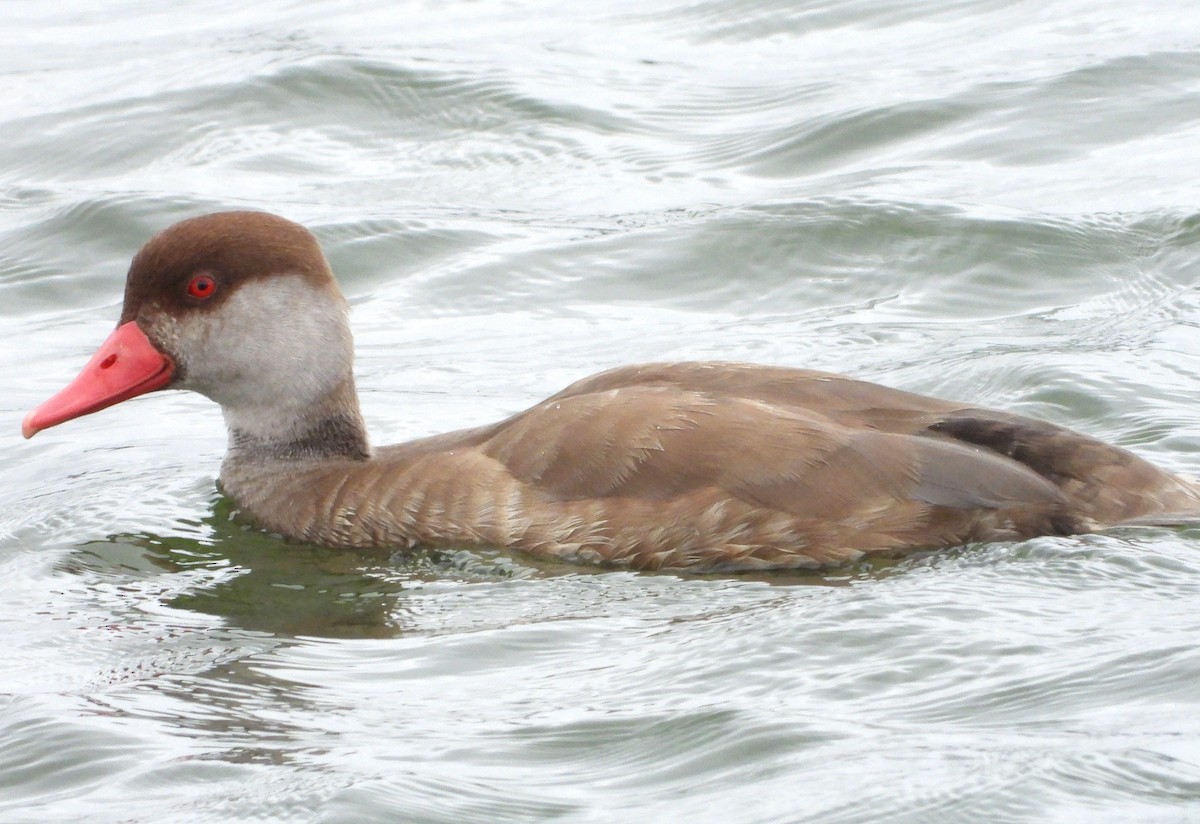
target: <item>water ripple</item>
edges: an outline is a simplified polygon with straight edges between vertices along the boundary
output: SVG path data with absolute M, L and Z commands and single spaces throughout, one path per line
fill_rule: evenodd
M 115 322 L 128 257 L 150 234 L 181 217 L 229 207 L 272 209 L 314 227 L 353 304 L 364 409 L 379 443 L 495 420 L 601 367 L 642 360 L 717 358 L 817 367 L 1044 417 L 1125 445 L 1170 468 L 1195 472 L 1200 451 L 1197 247 L 1197 50 L 1176 4 L 1060 3 L 1038 9 L 1005 2 L 906 3 L 727 0 L 603 4 L 297 4 L 288 0 L 162 7 L 132 0 L 107 9 L 75 1 L 11 9 L 0 69 L 8 86 L 0 160 L 0 315 L 4 316 L 0 518 L 5 658 L 0 665 L 0 817 L 7 821 L 468 821 L 1174 821 L 1200 817 L 1197 530 L 1140 529 L 956 549 L 817 576 L 686 577 L 579 570 L 488 550 L 341 553 L 285 542 L 239 524 L 213 485 L 225 439 L 218 410 L 196 396 L 160 392 L 21 442 L 20 415 L 71 377 Z

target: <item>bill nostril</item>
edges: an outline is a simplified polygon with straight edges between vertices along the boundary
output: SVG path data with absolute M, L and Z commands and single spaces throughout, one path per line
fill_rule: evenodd
M 99 369 L 107 369 L 114 365 L 117 360 L 117 354 L 111 354 L 103 360 L 99 365 Z

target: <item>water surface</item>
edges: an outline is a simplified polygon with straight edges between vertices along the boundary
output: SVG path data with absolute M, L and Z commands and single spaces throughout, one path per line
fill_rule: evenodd
M 719 0 L 601 3 L 171 3 L 126 2 L 6 5 L 0 181 L 0 414 L 9 434 L 0 437 L 0 819 L 13 822 L 913 821 L 1180 821 L 1200 819 L 1200 530 L 1141 529 L 966 548 L 819 576 L 691 577 L 580 570 L 488 551 L 342 553 L 288 544 L 235 523 L 213 484 L 225 440 L 218 411 L 203 399 L 170 392 L 136 400 L 22 442 L 21 416 L 71 377 L 116 321 L 127 259 L 153 232 L 182 217 L 225 208 L 264 208 L 306 223 L 319 235 L 353 305 L 363 409 L 379 444 L 497 419 L 601 368 L 644 360 L 721 358 L 827 369 L 1067 423 L 1183 473 L 1200 467 L 1199 153 L 1200 24 L 1168 2 L 912 3 Z

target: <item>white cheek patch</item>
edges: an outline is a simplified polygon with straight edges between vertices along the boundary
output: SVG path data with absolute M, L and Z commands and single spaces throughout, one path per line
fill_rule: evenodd
M 244 283 L 213 311 L 189 313 L 156 330 L 180 359 L 184 378 L 178 388 L 195 390 L 220 404 L 231 427 L 260 434 L 280 433 L 293 428 L 306 409 L 318 403 L 336 389 L 352 374 L 353 343 L 348 324 L 348 308 L 343 298 L 333 290 L 322 289 L 299 275 L 279 275 Z

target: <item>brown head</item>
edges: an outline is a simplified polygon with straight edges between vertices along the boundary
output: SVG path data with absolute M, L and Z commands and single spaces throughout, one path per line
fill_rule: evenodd
M 126 282 L 124 304 L 120 323 L 136 320 L 146 305 L 181 314 L 191 311 L 210 312 L 216 310 L 243 283 L 284 273 L 300 275 L 319 287 L 333 280 L 329 267 L 315 237 L 301 225 L 269 213 L 246 211 L 231 211 L 211 214 L 181 221 L 158 233 L 141 248 L 132 260 Z M 206 275 L 214 281 L 214 291 L 207 293 L 190 289 L 194 278 Z
M 304 428 L 306 420 L 352 389 L 352 345 L 345 303 L 315 237 L 302 226 L 274 215 L 256 212 L 225 212 L 184 220 L 155 235 L 134 257 L 126 281 L 124 305 L 118 327 L 71 385 L 29 414 L 23 425 L 24 436 L 160 388 L 192 389 L 220 403 L 232 430 L 268 439 Z

